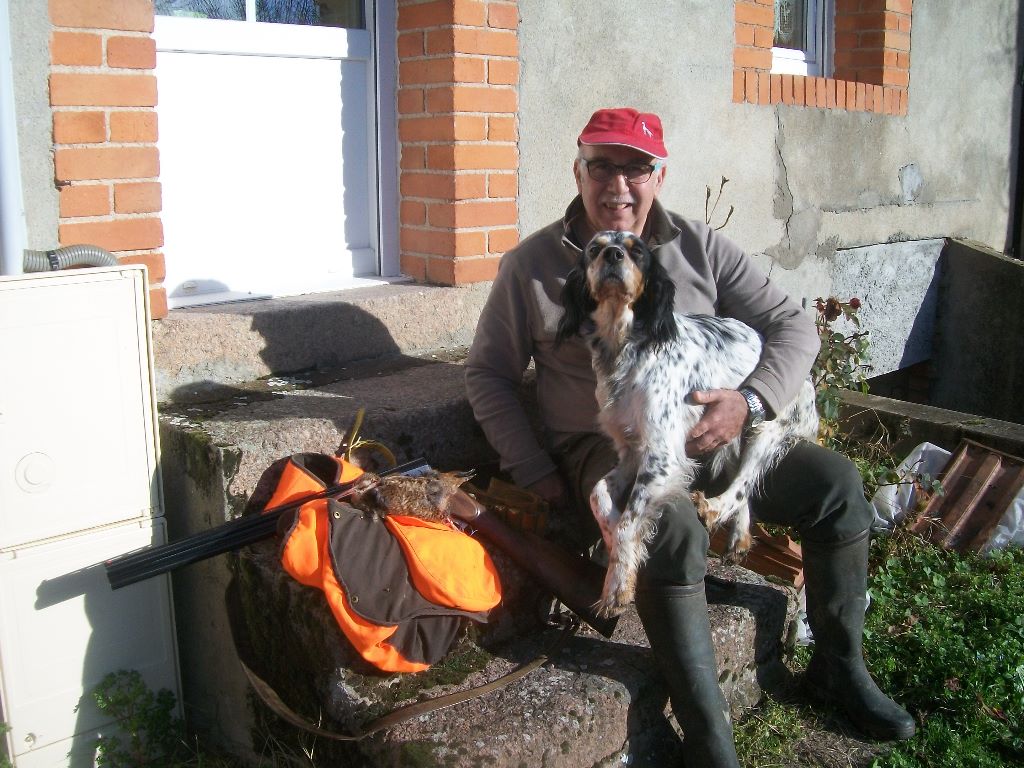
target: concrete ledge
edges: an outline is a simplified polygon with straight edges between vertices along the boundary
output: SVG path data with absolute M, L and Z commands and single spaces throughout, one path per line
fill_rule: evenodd
M 667 717 L 667 697 L 637 614 L 630 608 L 621 618 L 612 639 L 607 640 L 585 627 L 544 666 L 526 677 L 486 695 L 410 720 L 359 742 L 347 744 L 319 743 L 318 755 L 330 764 L 389 766 L 432 765 L 471 768 L 482 765 L 510 768 L 523 765 L 571 768 L 625 764 L 672 765 L 681 763 L 680 743 Z M 527 609 L 541 605 L 544 597 L 500 552 L 493 553 L 505 587 L 503 603 L 494 613 L 519 612 L 515 634 L 486 625 L 473 628 L 447 658 L 425 672 L 401 676 L 374 674 L 350 651 L 317 591 L 301 587 L 281 572 L 273 545 L 255 547 L 240 558 L 241 602 L 246 604 L 245 628 L 254 657 L 249 664 L 270 682 L 291 707 L 312 721 L 322 714 L 333 729 L 349 733 L 398 706 L 468 689 L 493 681 L 543 653 L 553 642 L 558 630 L 543 629 Z M 756 703 L 761 694 L 759 679 L 775 674 L 781 640 L 796 611 L 792 591 L 772 585 L 742 568 L 715 571 L 730 578 L 730 585 L 709 590 L 710 618 L 716 646 L 719 678 L 735 715 Z M 295 738 L 259 703 L 255 704 L 261 733 L 269 731 L 289 741 Z
M 334 454 L 361 406 L 367 409 L 361 435 L 383 442 L 403 460 L 424 457 L 439 468 L 474 468 L 495 459 L 475 422 L 465 396 L 461 364 L 408 358 L 353 367 L 353 377 L 310 389 L 290 389 L 259 395 L 240 389 L 232 399 L 200 407 L 164 408 L 161 413 L 162 471 L 166 514 L 171 542 L 217 526 L 240 515 L 262 472 L 275 460 L 300 451 Z M 249 719 L 244 706 L 247 685 L 237 664 L 223 662 L 236 656 L 224 607 L 224 594 L 232 576 L 231 556 L 223 555 L 174 572 L 173 585 L 186 714 L 197 730 L 243 754 L 250 744 Z
M 955 450 L 961 439 L 968 438 L 995 449 L 1018 456 L 1024 456 L 1024 425 L 931 406 L 918 404 L 845 390 L 841 395 L 844 422 L 858 432 L 871 435 L 882 423 L 896 441 L 894 449 L 898 459 L 922 442 L 929 442 L 951 451 Z
M 1007 421 L 1024 421 L 1024 400 L 1021 396 L 1019 372 L 1024 364 L 1024 318 L 1019 310 L 1021 296 L 1024 291 L 1024 263 L 996 252 L 980 244 L 958 239 L 950 239 L 943 252 L 943 266 L 932 365 L 935 372 L 930 395 L 931 401 L 942 407 L 953 407 Z
M 440 469 L 466 469 L 493 460 L 494 455 L 477 426 L 464 391 L 464 369 L 458 361 L 404 358 L 352 367 L 349 377 L 311 388 L 285 388 L 259 393 L 238 389 L 230 400 L 205 406 L 164 408 L 161 417 L 168 431 L 192 433 L 193 441 L 234 455 L 223 492 L 231 501 L 228 518 L 238 515 L 264 469 L 277 459 L 298 452 L 310 451 L 334 454 L 361 407 L 366 410 L 361 436 L 380 441 L 394 452 L 400 462 L 421 457 Z M 187 452 L 181 455 L 183 447 L 172 441 L 173 453 L 165 452 L 165 465 L 181 464 L 197 475 L 194 479 L 201 484 L 206 479 L 197 460 L 190 460 Z M 174 499 L 167 499 L 169 517 L 177 511 Z
M 153 324 L 155 383 L 159 402 L 185 402 L 223 386 L 235 385 L 278 373 L 335 368 L 352 361 L 469 345 L 491 283 L 455 288 L 406 284 L 394 284 L 339 292 L 179 309 Z

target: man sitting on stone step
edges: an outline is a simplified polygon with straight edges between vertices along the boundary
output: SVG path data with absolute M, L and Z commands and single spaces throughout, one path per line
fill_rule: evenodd
M 706 405 L 704 416 L 688 436 L 687 454 L 696 456 L 734 439 L 752 422 L 773 418 L 777 406 L 791 400 L 806 377 L 820 344 L 811 318 L 764 275 L 738 246 L 704 224 L 665 210 L 657 199 L 666 177 L 666 151 L 659 117 L 622 108 L 597 110 L 580 135 L 573 170 L 578 192 L 561 219 L 533 234 L 505 254 L 477 328 L 467 363 L 466 385 L 476 418 L 514 482 L 539 494 L 568 517 L 585 544 L 600 537 L 587 503 L 592 486 L 614 466 L 617 456 L 596 425 L 595 379 L 587 346 L 579 338 L 555 345 L 556 328 L 563 311 L 558 299 L 567 275 L 579 259 L 581 248 L 598 230 L 630 231 L 640 235 L 656 253 L 676 284 L 676 311 L 733 316 L 755 328 L 766 340 L 760 363 L 740 389 L 693 393 L 694 401 Z M 878 739 L 908 739 L 916 729 L 911 716 L 879 690 L 867 672 L 861 653 L 871 512 L 857 470 L 844 456 L 802 441 L 768 474 L 759 494 L 750 500 L 755 519 L 793 527 L 799 534 L 803 549 L 808 616 L 816 646 L 806 674 L 807 687 L 816 697 L 838 704 L 861 731 Z M 663 510 L 637 585 L 636 607 L 670 691 L 673 709 L 684 732 L 687 766 L 736 766 L 737 762 L 727 704 L 720 690 L 703 583 L 709 539 L 693 505 L 684 500 Z M 545 434 L 539 441 L 517 393 L 530 359 L 536 366 L 537 393 Z

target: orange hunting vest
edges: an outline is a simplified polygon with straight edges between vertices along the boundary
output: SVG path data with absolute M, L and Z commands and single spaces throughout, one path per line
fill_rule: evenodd
M 466 618 L 486 623 L 488 611 L 501 601 L 501 587 L 496 568 L 482 545 L 475 539 L 445 523 L 395 515 L 379 518 L 337 500 L 317 499 L 300 506 L 290 527 L 284 534 L 280 559 L 285 570 L 300 583 L 323 591 L 340 629 L 362 657 L 379 669 L 390 672 L 412 672 L 424 670 L 447 654 Z M 321 454 L 295 454 L 286 463 L 266 508 L 273 508 L 358 478 L 363 470 L 342 459 Z

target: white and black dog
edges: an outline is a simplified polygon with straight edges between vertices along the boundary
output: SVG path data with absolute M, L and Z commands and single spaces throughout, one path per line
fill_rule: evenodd
M 647 558 L 647 547 L 663 507 L 690 494 L 690 487 L 702 462 L 710 480 L 725 473 L 730 480 L 727 490 L 712 498 L 695 495 L 699 513 L 709 529 L 729 524 L 728 555 L 735 561 L 750 547 L 748 499 L 763 476 L 799 439 L 815 440 L 818 424 L 813 387 L 806 381 L 796 398 L 779 413 L 698 461 L 686 454 L 684 443 L 705 408 L 688 402 L 693 391 L 739 387 L 759 363 L 763 341 L 754 329 L 732 318 L 674 313 L 675 286 L 654 253 L 633 233 L 608 231 L 595 234 L 568 277 L 560 297 L 565 311 L 556 331 L 559 343 L 580 334 L 589 345 L 596 377 L 600 427 L 615 444 L 619 463 L 593 488 L 590 503 L 608 549 L 609 563 L 598 611 L 607 616 L 620 614 L 633 598 L 638 569 Z

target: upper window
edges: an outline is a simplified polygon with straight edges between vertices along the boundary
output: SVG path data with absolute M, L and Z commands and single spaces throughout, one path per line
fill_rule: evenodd
M 828 76 L 831 42 L 833 36 L 832 9 L 833 3 L 829 0 L 774 0 L 775 16 L 772 55 L 772 73 L 812 76 Z
M 155 9 L 157 15 L 212 19 L 252 21 L 365 29 L 365 23 L 362 0 L 156 0 Z

